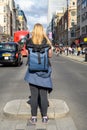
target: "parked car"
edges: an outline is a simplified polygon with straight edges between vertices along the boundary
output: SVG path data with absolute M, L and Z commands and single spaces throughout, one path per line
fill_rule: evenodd
M 21 52 L 21 48 L 19 44 L 14 42 L 4 42 L 0 43 L 0 64 L 6 65 L 7 64 L 13 64 L 17 66 L 20 66 L 23 62 L 23 60 Z

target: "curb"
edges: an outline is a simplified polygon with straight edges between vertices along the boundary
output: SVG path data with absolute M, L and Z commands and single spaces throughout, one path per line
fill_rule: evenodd
M 28 119 L 31 117 L 31 113 L 30 104 L 29 106 L 26 102 L 28 101 L 25 99 L 16 99 L 18 100 L 13 100 L 7 103 L 4 108 L 3 111 L 3 113 L 7 116 L 13 118 L 11 117 L 15 118 L 19 118 Z M 69 109 L 65 101 L 57 99 L 49 99 L 48 115 L 48 117 L 51 119 L 60 118 L 65 116 L 69 113 Z M 41 118 L 41 115 L 39 109 L 38 110 L 38 118 Z
M 85 59 L 81 57 L 82 58 L 78 57 L 72 56 L 61 55 L 64 57 L 68 58 L 72 60 L 77 61 L 86 65 L 87 65 L 87 62 L 85 62 Z

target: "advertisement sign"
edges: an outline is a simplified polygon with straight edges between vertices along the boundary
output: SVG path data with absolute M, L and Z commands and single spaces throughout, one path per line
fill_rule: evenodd
M 84 42 L 87 42 L 87 37 L 85 37 L 84 40 Z

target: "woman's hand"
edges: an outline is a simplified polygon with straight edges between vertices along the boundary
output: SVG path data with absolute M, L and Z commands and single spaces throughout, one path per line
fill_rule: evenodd
M 53 52 L 52 47 L 51 47 L 48 52 L 49 59 L 50 58 L 51 58 L 53 54 Z

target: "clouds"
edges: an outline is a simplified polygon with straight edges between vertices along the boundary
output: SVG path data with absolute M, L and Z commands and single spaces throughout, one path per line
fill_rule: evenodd
M 19 6 L 24 12 L 27 19 L 28 26 L 29 30 L 33 30 L 32 29 L 35 23 L 39 22 L 39 23 L 43 24 L 44 27 L 46 27 L 47 23 L 47 0 L 15 0 L 15 3 L 19 5 Z

